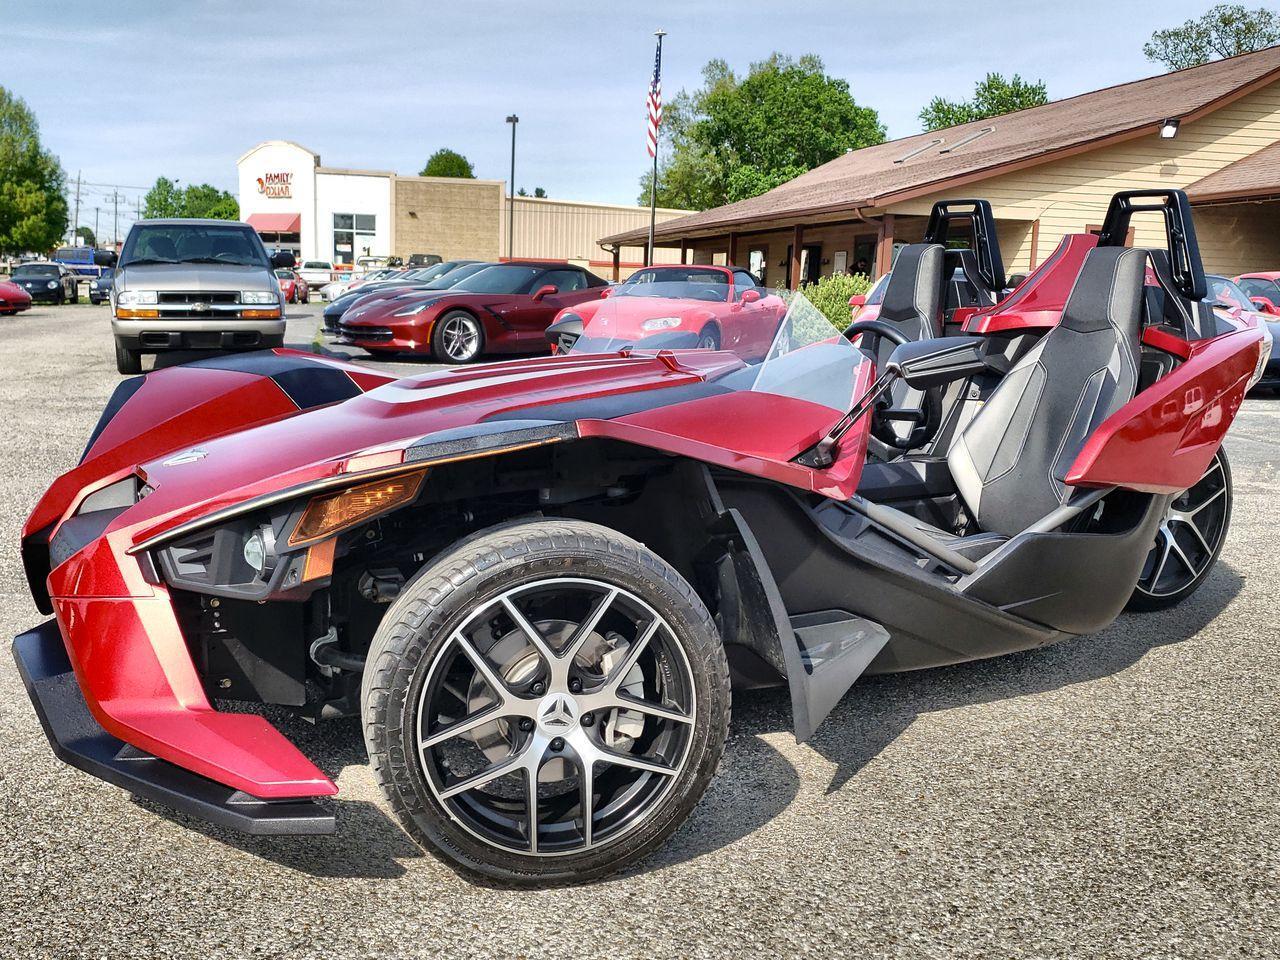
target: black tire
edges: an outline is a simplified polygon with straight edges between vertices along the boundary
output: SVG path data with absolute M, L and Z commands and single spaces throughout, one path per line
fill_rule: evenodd
M 132 375 L 141 374 L 141 351 L 125 348 L 118 337 L 115 340 L 115 351 L 118 373 Z
M 431 344 L 433 355 L 441 362 L 458 365 L 474 362 L 482 355 L 485 347 L 485 337 L 483 327 L 479 320 L 466 310 L 453 310 L 437 319 L 432 329 Z M 454 336 L 459 327 L 465 328 L 467 332 L 465 344 Z
M 1157 540 L 1141 572 L 1139 581 L 1126 609 L 1143 612 L 1167 609 L 1177 605 L 1196 592 L 1211 572 L 1219 557 L 1229 530 L 1233 498 L 1232 475 L 1225 450 L 1220 447 L 1200 482 L 1174 499 L 1157 535 Z M 1200 498 L 1216 495 L 1205 507 L 1213 507 L 1219 499 L 1223 508 L 1209 517 L 1214 523 L 1204 529 L 1196 528 L 1200 535 L 1199 539 L 1189 531 L 1191 543 L 1184 534 L 1181 542 L 1188 546 L 1179 546 L 1178 557 L 1190 557 L 1198 570 L 1183 583 L 1177 581 L 1164 589 L 1153 589 L 1152 575 L 1164 549 L 1164 539 L 1170 527 L 1168 518 L 1175 514 L 1179 505 L 1194 497 L 1203 486 Z M 1209 550 L 1204 550 L 1199 540 L 1208 540 Z M 1221 469 L 1220 481 L 1213 477 L 1215 469 Z M 1193 574 L 1189 566 L 1185 573 Z
M 713 778 L 723 752 L 730 716 L 729 674 L 724 649 L 708 611 L 694 590 L 671 566 L 637 542 L 606 527 L 580 521 L 536 519 L 505 524 L 466 538 L 433 560 L 411 580 L 383 618 L 370 647 L 362 683 L 362 711 L 365 739 L 375 777 L 404 828 L 422 845 L 455 867 L 504 884 L 532 885 L 584 881 L 621 870 L 660 846 L 687 818 Z M 453 638 L 479 615 L 497 638 L 496 618 L 488 621 L 494 600 L 526 587 L 553 589 L 565 578 L 588 578 L 594 583 L 638 597 L 667 624 L 663 645 L 677 644 L 693 698 L 681 727 L 684 751 L 675 776 L 650 781 L 666 784 L 616 837 L 569 852 L 521 852 L 495 844 L 468 828 L 428 782 L 422 739 L 429 682 L 438 662 L 441 678 L 459 655 Z M 604 711 L 594 735 L 604 737 Z M 581 713 L 582 727 L 589 728 L 591 714 Z M 461 795 L 476 800 L 475 791 Z
M 700 331 L 697 347 L 701 349 L 714 350 L 720 349 L 721 341 L 719 329 L 713 324 L 709 324 Z

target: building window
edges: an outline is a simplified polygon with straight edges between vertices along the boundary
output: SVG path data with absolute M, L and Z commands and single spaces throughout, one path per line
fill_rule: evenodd
M 359 258 L 373 255 L 376 229 L 376 215 L 356 214 L 333 214 L 333 263 L 353 265 L 357 263 Z

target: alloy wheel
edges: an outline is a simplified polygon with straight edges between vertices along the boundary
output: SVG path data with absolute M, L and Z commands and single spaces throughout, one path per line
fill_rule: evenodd
M 612 842 L 649 819 L 684 768 L 692 739 L 696 708 L 693 677 L 684 650 L 664 618 L 633 593 L 601 581 L 568 577 L 545 579 L 511 588 L 471 611 L 438 652 L 422 685 L 414 726 L 419 763 L 430 790 L 452 818 L 476 837 L 498 849 L 541 856 L 575 854 Z
M 1216 558 L 1226 533 L 1229 514 L 1229 481 L 1220 453 L 1214 457 L 1199 481 L 1171 502 L 1157 532 L 1155 544 L 1145 563 L 1137 585 L 1137 592 L 1151 598 L 1169 597 L 1186 589 L 1205 574 Z
M 479 348 L 480 332 L 474 320 L 463 315 L 455 315 L 445 319 L 442 334 L 442 340 L 445 351 L 451 360 L 466 361 L 475 356 Z

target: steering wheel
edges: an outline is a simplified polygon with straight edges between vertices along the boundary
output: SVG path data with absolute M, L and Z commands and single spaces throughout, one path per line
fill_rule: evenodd
M 942 419 L 941 387 L 923 390 L 919 409 L 894 409 L 890 400 L 883 398 L 876 402 L 872 412 L 871 434 L 891 448 L 907 451 L 920 448 L 931 440 L 940 428 Z M 909 343 L 909 338 L 894 326 L 880 320 L 867 320 L 853 322 L 843 333 L 849 339 L 859 335 L 876 339 L 885 338 L 898 345 Z M 901 421 L 915 424 L 905 436 L 900 436 L 893 426 Z
M 691 298 L 696 300 L 719 303 L 724 301 L 724 295 L 712 289 L 700 289 L 692 292 Z

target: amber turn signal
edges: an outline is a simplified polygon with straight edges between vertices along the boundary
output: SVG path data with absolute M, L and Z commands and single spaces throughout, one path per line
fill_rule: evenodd
M 317 541 L 372 518 L 410 501 L 416 497 L 426 470 L 419 470 L 372 481 L 334 493 L 316 497 L 309 503 L 288 542 L 292 547 Z

